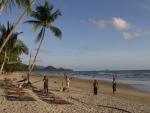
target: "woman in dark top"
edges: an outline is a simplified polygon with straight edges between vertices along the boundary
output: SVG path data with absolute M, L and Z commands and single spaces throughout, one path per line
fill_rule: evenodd
M 116 91 L 116 87 L 117 85 L 115 79 L 115 77 L 113 77 L 112 87 L 113 91 L 113 93 L 114 95 Z
M 95 80 L 94 79 L 93 86 L 94 95 L 97 95 L 98 86 L 98 82 L 99 81 Z
M 47 76 L 44 76 L 43 80 L 44 84 L 44 92 L 47 93 L 48 93 L 48 80 Z

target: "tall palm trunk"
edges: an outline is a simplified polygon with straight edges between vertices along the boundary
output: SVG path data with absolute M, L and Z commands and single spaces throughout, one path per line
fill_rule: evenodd
M 0 15 L 2 13 L 8 1 L 6 0 L 2 0 L 0 4 Z
M 28 77 L 28 82 L 30 82 L 30 76 L 33 69 L 34 68 L 37 57 L 41 46 L 44 38 L 45 32 L 45 27 L 43 30 L 42 38 L 39 44 L 39 46 L 37 50 L 32 64 L 29 69 L 29 73 L 27 79 Z
M 2 74 L 4 66 L 6 62 L 7 54 L 8 53 L 4 52 L 4 57 L 3 62 L 0 69 L 0 74 Z
M 29 62 L 28 69 L 29 70 L 31 66 L 31 60 L 32 56 L 30 52 Z
M 0 53 L 1 53 L 5 45 L 8 41 L 10 38 L 12 34 L 21 22 L 24 18 L 25 17 L 27 12 L 26 13 L 26 9 L 20 17 L 15 24 L 13 28 L 8 35 L 2 45 L 0 49 Z M 31 6 L 35 1 L 37 0 L 32 0 L 31 2 Z
M 30 82 L 30 75 L 31 71 L 30 73 L 31 63 L 31 58 L 32 56 L 30 52 L 29 62 L 28 69 L 29 71 L 27 75 L 27 80 L 29 84 Z

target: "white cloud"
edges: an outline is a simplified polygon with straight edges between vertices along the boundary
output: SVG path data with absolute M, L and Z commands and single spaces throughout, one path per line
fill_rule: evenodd
M 98 27 L 101 28 L 114 28 L 118 30 L 122 30 L 126 29 L 130 27 L 130 24 L 126 21 L 125 20 L 120 18 L 114 17 L 111 21 L 109 20 L 91 20 L 89 21 Z
M 129 26 L 128 22 L 123 19 L 119 18 L 115 18 L 117 17 L 113 18 L 112 24 L 115 28 L 119 30 L 123 30 L 129 28 Z
M 130 24 L 125 20 L 121 18 L 117 17 L 113 17 L 115 18 L 112 18 L 112 20 L 96 20 L 92 19 L 94 20 L 90 20 L 88 21 L 99 28 L 103 29 L 112 28 L 113 28 L 119 31 L 121 31 L 123 38 L 128 41 L 137 39 L 138 38 L 142 38 L 150 35 L 150 30 L 145 30 L 137 27 L 137 26 Z
M 138 38 L 142 38 L 147 36 L 150 35 L 150 31 L 137 31 L 133 32 L 125 32 L 121 33 L 123 34 L 123 37 L 124 39 L 130 41 L 128 40 L 133 40 Z

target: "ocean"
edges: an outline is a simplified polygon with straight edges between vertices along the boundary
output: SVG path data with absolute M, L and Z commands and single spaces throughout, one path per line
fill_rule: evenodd
M 101 80 L 109 82 L 112 82 L 112 80 L 113 77 L 114 75 L 118 84 L 121 83 L 129 85 L 137 89 L 145 92 L 149 92 L 150 94 L 150 70 L 125 70 L 113 71 L 107 70 L 105 71 L 80 71 L 66 72 L 68 76 L 76 77 L 81 79 L 94 80 L 94 79 Z M 44 75 L 42 74 L 50 75 L 59 76 L 57 75 L 63 76 L 63 72 L 36 72 L 36 74 Z

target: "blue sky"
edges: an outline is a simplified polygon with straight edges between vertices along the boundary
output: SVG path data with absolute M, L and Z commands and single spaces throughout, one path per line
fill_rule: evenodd
M 150 0 L 50 0 L 56 9 L 58 8 L 62 11 L 62 15 L 54 24 L 59 27 L 62 31 L 63 35 L 61 40 L 56 39 L 51 32 L 47 31 L 45 37 L 41 50 L 39 54 L 37 64 L 46 66 L 47 65 L 52 65 L 57 67 L 61 67 L 70 68 L 76 70 L 103 70 L 108 69 L 112 70 L 125 69 L 150 69 L 150 6 Z M 21 40 L 23 40 L 28 46 L 33 55 L 35 54 L 35 51 L 38 45 L 33 42 L 36 36 L 36 32 L 33 31 L 31 26 L 27 24 L 22 24 L 18 27 L 17 31 L 21 31 L 25 32 L 21 36 Z M 5 12 L 0 16 L 1 23 L 6 23 L 7 19 L 14 23 L 19 16 L 22 11 L 17 9 L 10 14 Z M 23 62 L 28 63 L 29 56 L 22 55 Z M 26 16 L 25 20 L 29 18 Z

